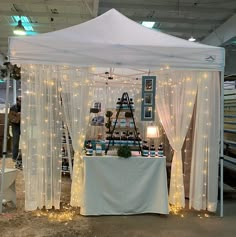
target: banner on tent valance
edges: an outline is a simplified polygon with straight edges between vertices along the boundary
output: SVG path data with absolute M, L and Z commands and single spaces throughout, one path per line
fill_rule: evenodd
M 156 76 L 143 76 L 142 79 L 142 94 L 141 113 L 141 120 L 144 121 L 154 121 L 155 117 L 155 112 L 154 114 L 155 106 L 155 101 L 156 83 Z

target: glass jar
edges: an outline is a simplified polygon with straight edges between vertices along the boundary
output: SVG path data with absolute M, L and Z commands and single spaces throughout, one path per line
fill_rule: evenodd
M 116 105 L 116 109 L 119 109 L 121 105 L 121 98 L 118 98 Z
M 129 132 L 128 139 L 127 137 L 128 143 L 129 146 L 133 146 L 134 144 L 134 137 L 133 132 Z
M 134 105 L 133 98 L 130 98 L 130 103 L 129 101 L 130 107 L 133 111 L 134 108 Z
M 93 154 L 93 147 L 91 141 L 92 140 L 88 140 L 86 146 L 86 155 L 88 156 L 92 156 Z
M 149 147 L 147 141 L 143 141 L 142 148 L 142 156 L 147 157 L 148 157 L 149 153 Z
M 164 155 L 163 146 L 161 143 L 158 148 L 157 155 L 158 153 L 158 157 L 163 157 Z
M 155 147 L 153 143 L 150 148 L 150 157 L 155 157 L 156 155 Z

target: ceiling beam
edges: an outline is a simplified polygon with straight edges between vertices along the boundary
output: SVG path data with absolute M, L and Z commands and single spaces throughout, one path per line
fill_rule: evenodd
M 187 28 L 173 27 L 159 27 L 161 28 L 156 30 L 160 30 L 162 32 L 167 33 L 167 34 L 171 32 L 172 33 L 187 33 L 189 35 L 194 34 L 192 33 L 197 34 L 205 34 L 209 33 L 209 29 L 194 29 L 194 32 L 193 29 L 191 27 Z
M 151 21 L 165 23 L 178 23 L 198 25 L 204 25 L 208 24 L 212 25 L 224 23 L 223 22 L 222 20 L 203 19 L 194 19 L 179 17 L 155 17 L 131 16 L 126 16 L 135 21 Z
M 77 18 L 77 19 L 80 18 L 87 20 L 92 18 L 91 17 L 89 13 L 61 13 L 59 12 L 58 14 L 47 12 L 40 12 L 24 11 L 24 10 L 20 12 L 21 13 L 19 14 L 23 16 L 34 17 L 51 17 L 55 18 L 60 17 Z M 18 15 L 19 13 L 19 12 L 15 11 L 8 11 L 0 10 L 0 15 L 5 16 L 9 16 Z
M 155 17 L 151 18 L 139 16 L 133 16 L 135 17 L 129 16 L 127 16 L 131 19 L 138 22 L 138 21 L 142 22 L 143 21 L 152 21 L 160 23 L 188 24 L 190 24 L 193 26 L 192 27 L 196 25 L 204 25 L 202 26 L 210 25 L 217 26 L 223 23 L 223 21 L 219 20 L 212 20 L 206 19 L 204 20 L 200 19 L 195 21 L 191 19 L 178 18 L 174 18 L 168 17 L 170 18 Z M 71 22 L 70 24 L 66 23 L 55 22 L 39 23 L 31 23 L 29 24 L 33 27 L 42 27 L 55 26 L 58 28 L 63 28 L 75 25 L 79 24 L 78 23 L 78 19 L 75 23 Z M 1 26 L 5 26 L 7 27 L 10 25 L 6 23 L 5 24 L 1 24 Z M 17 23 L 13 23 L 15 24 L 10 24 L 13 26 L 17 25 Z
M 223 21 L 222 20 L 202 19 L 192 19 L 180 17 L 156 17 L 130 16 L 126 16 L 135 21 L 152 21 L 164 23 L 178 23 L 189 24 L 196 25 L 194 24 L 201 25 L 218 25 L 223 23 Z M 68 13 L 63 13 L 55 14 L 48 12 L 38 12 L 22 11 L 21 14 L 26 16 L 33 17 L 47 17 L 60 18 L 67 17 L 73 19 L 78 19 L 78 14 Z M 11 11 L 6 11 L 0 10 L 0 15 L 9 16 L 10 16 L 18 14 L 17 12 Z M 79 18 L 80 18 L 85 21 L 91 19 L 91 15 L 89 14 L 81 13 L 83 14 L 79 14 Z M 57 25 L 64 25 L 64 24 L 65 23 L 54 23 Z M 52 24 L 51 22 L 49 23 L 41 23 L 44 24 Z M 30 23 L 33 25 L 34 27 L 34 23 Z M 68 25 L 69 24 L 65 24 L 65 25 Z
M 94 0 L 93 3 L 93 14 L 94 16 L 98 16 L 99 2 L 99 0 Z
M 109 9 L 113 8 L 118 9 L 141 9 L 157 11 L 166 12 L 182 12 L 203 13 L 219 13 L 223 14 L 225 13 L 229 14 L 234 12 L 235 9 L 231 8 L 213 7 L 209 5 L 208 7 L 190 6 L 184 6 L 182 5 L 178 6 L 177 4 L 169 5 L 150 4 L 142 3 L 144 4 L 132 3 L 114 3 L 106 1 L 102 1 L 99 5 L 100 10 L 102 9 L 103 11 Z
M 45 3 L 49 5 L 68 6 L 68 3 L 70 6 L 75 5 L 79 5 L 77 4 L 82 3 L 82 0 L 45 0 L 34 0 L 36 1 L 28 0 L 12 0 L 10 1 L 12 4 L 16 4 L 39 5 L 45 4 Z M 214 4 L 217 3 L 225 3 L 223 4 L 231 3 L 234 1 L 232 0 L 223 0 L 225 1 L 219 0 L 213 0 Z M 109 2 L 105 0 L 100 0 L 100 4 L 106 4 Z M 211 5 L 213 4 L 210 1 L 208 4 Z M 205 3 L 204 1 L 204 5 L 205 5 L 208 3 Z M 91 2 L 93 0 L 89 1 Z M 198 4 L 201 5 L 201 4 L 202 3 Z M 97 1 L 99 0 L 94 0 Z
M 190 24 L 189 26 L 183 27 L 177 26 L 179 27 L 173 26 L 175 27 L 167 26 L 161 26 L 156 28 L 156 30 L 159 30 L 165 32 L 179 32 L 188 33 L 190 34 L 194 32 L 195 33 L 199 33 L 204 34 L 209 33 L 211 32 L 211 28 L 205 26 L 203 27 L 197 26 L 193 28 Z M 48 29 L 49 25 L 43 24 L 35 24 L 34 28 L 36 33 L 40 28 L 40 33 L 44 33 L 48 32 L 49 28 Z M 7 29 L 2 29 L 1 33 L 4 34 L 8 34 L 8 36 L 13 35 L 12 30 L 9 28 L 5 28 Z M 58 25 L 55 25 L 56 30 L 63 29 L 63 27 L 59 27 Z M 68 24 L 67 26 L 69 27 Z
M 27 5 L 45 5 L 43 4 L 52 5 L 63 6 L 74 5 L 83 4 L 83 0 L 33 0 L 35 1 L 29 0 L 12 0 L 10 1 L 12 4 Z M 92 2 L 92 0 L 88 1 L 91 2 Z
M 236 36 L 236 26 L 235 28 L 236 22 L 236 14 L 234 14 L 234 15 L 227 20 L 227 21 L 217 28 L 201 42 L 203 43 L 216 46 L 220 46 L 223 45 L 223 44 Z
M 90 14 L 92 18 L 96 17 L 93 15 L 93 11 L 89 5 L 87 1 L 88 0 L 82 0 L 82 1 Z

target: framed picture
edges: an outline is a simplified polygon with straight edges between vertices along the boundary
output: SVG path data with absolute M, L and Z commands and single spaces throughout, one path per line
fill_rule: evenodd
M 152 120 L 153 108 L 148 106 L 147 106 L 145 107 L 144 108 L 144 119 L 148 120 Z
M 144 105 L 152 105 L 153 99 L 153 93 L 145 93 L 144 96 Z
M 153 91 L 153 79 L 145 79 L 145 91 Z
M 156 76 L 143 76 L 142 79 L 142 94 L 141 113 L 141 121 L 154 121 L 155 117 L 155 104 L 156 86 Z

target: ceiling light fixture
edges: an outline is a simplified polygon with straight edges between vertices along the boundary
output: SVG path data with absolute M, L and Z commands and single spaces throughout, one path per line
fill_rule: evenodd
M 18 24 L 14 29 L 13 33 L 16 35 L 26 35 L 26 31 L 23 25 L 22 26 L 22 21 L 20 20 L 19 19 Z
M 143 20 L 142 25 L 148 28 L 153 28 L 153 27 L 155 24 L 155 22 L 145 21 L 144 22 Z
M 193 42 L 197 40 L 192 36 L 187 40 Z
M 27 32 L 27 35 L 29 31 L 34 31 L 33 27 L 32 27 L 30 18 L 26 16 L 12 16 L 12 18 L 14 22 L 18 23 L 19 20 L 21 20 L 22 24 Z

